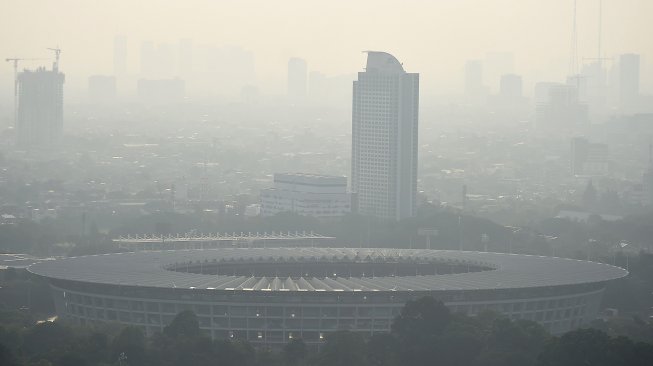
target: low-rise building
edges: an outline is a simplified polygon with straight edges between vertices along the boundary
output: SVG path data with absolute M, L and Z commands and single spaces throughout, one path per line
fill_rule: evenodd
M 350 196 L 347 192 L 347 178 L 342 176 L 333 176 L 297 173 L 276 173 L 274 177 L 274 187 L 261 191 L 261 216 L 271 216 L 283 212 L 291 212 L 296 214 L 324 219 L 335 218 L 345 215 L 351 211 L 351 201 Z

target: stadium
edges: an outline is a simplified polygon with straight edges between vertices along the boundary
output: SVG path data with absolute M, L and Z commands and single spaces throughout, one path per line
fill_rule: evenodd
M 50 281 L 58 316 L 83 325 L 112 322 L 139 326 L 149 335 L 160 331 L 181 311 L 191 309 L 197 314 L 202 331 L 213 338 L 240 339 L 259 345 L 273 346 L 285 343 L 294 338 L 302 338 L 307 344 L 319 344 L 329 332 L 344 329 L 369 334 L 389 331 L 393 319 L 408 300 L 430 295 L 444 302 L 452 311 L 472 315 L 489 310 L 501 313 L 513 319 L 528 319 L 538 322 L 555 335 L 585 325 L 597 316 L 606 282 L 626 276 L 624 269 L 600 263 L 560 258 L 497 253 L 410 249 L 296 248 L 222 248 L 218 249 L 145 251 L 77 257 L 34 264 L 27 270 Z

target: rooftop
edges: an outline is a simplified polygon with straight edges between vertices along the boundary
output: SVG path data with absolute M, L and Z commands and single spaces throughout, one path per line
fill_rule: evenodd
M 628 272 L 622 268 L 594 262 L 550 257 L 495 253 L 409 249 L 302 248 L 228 248 L 220 249 L 138 252 L 76 257 L 34 264 L 28 270 L 37 275 L 50 278 L 74 281 L 129 286 L 237 291 L 242 290 L 275 291 L 418 291 L 485 290 L 557 286 L 602 282 L 626 276 Z M 392 275 L 376 276 L 372 273 L 354 276 L 337 275 L 315 276 L 311 274 L 304 276 L 278 276 L 252 273 L 252 275 L 233 275 L 192 273 L 189 266 L 232 265 L 242 263 L 241 267 L 272 266 L 279 264 L 296 263 L 306 267 L 312 264 L 336 263 L 353 268 L 364 263 L 426 263 L 431 262 L 461 266 L 468 265 L 483 269 L 475 272 L 431 275 Z

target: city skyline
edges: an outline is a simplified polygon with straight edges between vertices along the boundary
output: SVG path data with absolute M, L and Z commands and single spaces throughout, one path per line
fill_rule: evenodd
M 139 63 L 139 44 L 149 40 L 157 44 L 175 44 L 181 39 L 191 39 L 194 47 L 218 46 L 236 46 L 251 52 L 256 61 L 255 71 L 259 88 L 267 94 L 285 94 L 285 66 L 289 57 L 297 56 L 307 60 L 311 71 L 318 70 L 328 75 L 346 74 L 360 62 L 359 51 L 367 49 L 384 49 L 412 60 L 408 67 L 421 70 L 424 95 L 456 94 L 463 90 L 462 73 L 466 60 L 483 58 L 492 53 L 513 53 L 515 72 L 523 76 L 525 94 L 530 94 L 535 81 L 563 81 L 568 71 L 572 16 L 571 2 L 559 0 L 543 3 L 535 1 L 512 2 L 503 0 L 487 1 L 467 1 L 442 4 L 405 3 L 399 13 L 414 16 L 396 32 L 381 25 L 396 12 L 391 2 L 375 3 L 378 14 L 377 20 L 357 17 L 365 8 L 366 0 L 352 4 L 350 11 L 345 11 L 342 4 L 325 4 L 322 14 L 315 14 L 307 4 L 282 1 L 278 7 L 258 2 L 251 3 L 258 7 L 246 17 L 242 8 L 231 2 L 216 4 L 192 1 L 186 5 L 152 11 L 146 2 L 136 7 L 120 1 L 105 8 L 76 7 L 75 17 L 81 21 L 64 22 L 72 14 L 60 13 L 65 4 L 29 1 L 17 3 L 8 8 L 3 26 L 12 27 L 16 19 L 21 19 L 21 25 L 35 30 L 44 29 L 48 32 L 28 32 L 19 44 L 9 31 L 0 33 L 0 51 L 7 57 L 38 57 L 44 54 L 42 48 L 58 45 L 67 52 L 65 68 L 77 70 L 66 82 L 71 90 L 83 88 L 88 75 L 113 73 L 114 67 L 114 36 L 125 35 L 127 44 L 118 43 L 119 49 L 128 49 L 120 67 L 136 73 Z M 618 3 L 605 1 L 603 5 L 602 55 L 611 59 L 625 53 L 642 53 L 642 92 L 650 92 L 652 85 L 650 62 L 646 55 L 653 54 L 653 46 L 636 32 L 647 27 L 645 14 L 650 14 L 653 4 L 645 1 L 630 0 Z M 597 55 L 597 1 L 578 3 L 578 56 L 581 63 Z M 38 15 L 28 18 L 20 16 L 37 5 L 46 13 L 57 14 L 62 21 L 51 26 Z M 339 15 L 342 20 L 339 29 L 328 31 L 323 21 Z M 272 29 L 276 42 L 262 42 L 258 30 Z M 104 15 L 124 12 L 121 23 L 110 23 Z M 0 80 L 11 80 L 11 69 L 0 70 Z M 195 20 L 192 24 L 175 22 L 176 17 L 184 16 Z M 303 25 L 307 31 L 300 34 L 292 31 Z M 415 42 L 401 42 L 404 37 L 414 38 Z M 293 8 L 291 15 L 283 12 L 284 7 Z M 232 10 L 233 19 L 221 19 Z M 83 40 L 73 37 L 82 32 L 86 34 Z M 421 47 L 420 44 L 437 44 L 439 47 Z M 273 26 L 280 20 L 286 27 Z M 194 63 L 201 59 L 199 55 L 193 55 Z M 222 21 L 212 22 L 216 16 Z M 556 27 L 548 26 L 554 20 Z M 162 23 L 170 25 L 162 29 Z

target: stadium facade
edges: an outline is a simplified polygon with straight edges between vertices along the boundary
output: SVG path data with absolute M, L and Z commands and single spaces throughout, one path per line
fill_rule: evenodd
M 149 335 L 160 331 L 182 310 L 192 310 L 197 314 L 202 331 L 214 338 L 241 339 L 259 345 L 272 346 L 285 343 L 294 338 L 301 338 L 309 344 L 319 344 L 329 332 L 344 329 L 370 334 L 389 331 L 393 319 L 408 300 L 430 295 L 442 301 L 453 311 L 473 315 L 489 310 L 501 313 L 513 319 L 529 319 L 541 324 L 552 333 L 559 334 L 586 324 L 597 317 L 606 282 L 626 276 L 628 272 L 618 267 L 592 262 L 559 258 L 509 254 L 453 251 L 392 249 L 281 248 L 225 248 L 221 249 L 152 251 L 77 257 L 33 264 L 29 271 L 50 281 L 59 317 L 84 325 L 112 322 L 139 326 Z

